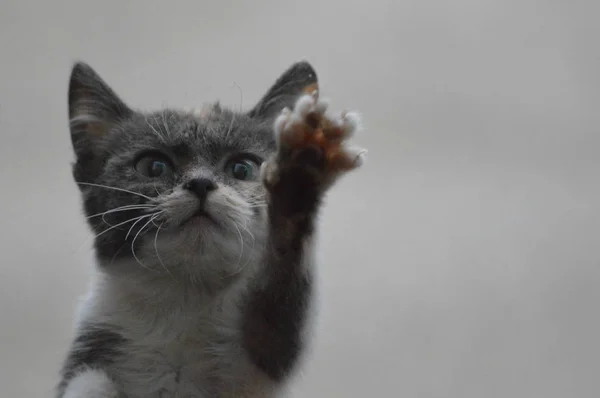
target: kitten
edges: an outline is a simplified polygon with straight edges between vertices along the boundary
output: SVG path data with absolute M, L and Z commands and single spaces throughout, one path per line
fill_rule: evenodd
M 221 108 L 218 104 L 193 113 L 169 109 L 147 114 L 129 108 L 89 66 L 79 62 L 73 67 L 69 87 L 69 113 L 72 142 L 76 156 L 72 174 L 80 187 L 88 222 L 95 236 L 97 271 L 90 293 L 78 314 L 76 337 L 64 363 L 58 398 L 280 397 L 299 362 L 304 345 L 314 288 L 311 251 L 317 213 L 324 193 L 338 177 L 361 164 L 362 152 L 345 147 L 345 141 L 356 128 L 359 119 L 350 112 L 334 118 L 325 116 L 326 104 L 318 98 L 316 73 L 308 63 L 300 62 L 287 69 L 252 110 L 242 113 Z

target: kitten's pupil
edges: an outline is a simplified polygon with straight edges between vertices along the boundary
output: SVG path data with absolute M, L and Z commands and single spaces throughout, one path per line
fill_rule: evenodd
M 162 175 L 166 172 L 167 166 L 164 162 L 157 160 L 151 162 L 148 171 L 148 175 L 151 177 L 158 177 Z
M 136 171 L 143 175 L 147 177 L 153 178 L 164 177 L 172 173 L 172 164 L 164 155 L 160 154 L 154 154 L 152 153 L 145 156 L 138 160 L 135 166 Z
M 246 162 L 237 162 L 233 164 L 232 173 L 234 177 L 235 178 L 241 180 L 247 180 L 251 178 L 252 178 L 253 169 L 252 165 Z

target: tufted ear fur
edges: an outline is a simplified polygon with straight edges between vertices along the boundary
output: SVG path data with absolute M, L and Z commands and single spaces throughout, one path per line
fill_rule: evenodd
M 285 107 L 292 108 L 297 97 L 304 93 L 310 93 L 318 89 L 318 81 L 316 72 L 310 64 L 305 61 L 301 61 L 294 64 L 281 75 L 253 109 L 249 112 L 249 116 L 261 118 L 271 118 L 281 111 Z
M 76 179 L 93 177 L 100 169 L 104 160 L 103 152 L 104 148 L 103 144 L 116 125 L 132 115 L 133 111 L 124 103 L 90 66 L 79 61 L 73 67 L 71 72 L 68 95 L 69 122 L 73 147 L 77 158 L 75 170 L 76 175 L 78 170 L 85 171 L 89 176 L 75 175 Z

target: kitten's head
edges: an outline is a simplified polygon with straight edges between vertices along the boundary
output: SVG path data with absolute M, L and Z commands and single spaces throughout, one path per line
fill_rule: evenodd
M 316 74 L 309 64 L 302 62 L 294 65 L 283 74 L 253 109 L 245 113 L 234 112 L 215 105 L 198 112 L 186 112 L 168 109 L 150 113 L 139 112 L 127 106 L 89 66 L 78 62 L 73 68 L 69 88 L 69 111 L 71 135 L 76 158 L 73 170 L 74 177 L 81 190 L 89 223 L 94 233 L 97 256 L 104 267 L 129 267 L 148 268 L 148 272 L 176 274 L 206 279 L 212 277 L 221 278 L 239 271 L 264 249 L 266 230 L 266 196 L 259 177 L 260 164 L 276 150 L 272 127 L 273 119 L 283 107 L 291 107 L 296 97 L 311 86 L 316 87 Z

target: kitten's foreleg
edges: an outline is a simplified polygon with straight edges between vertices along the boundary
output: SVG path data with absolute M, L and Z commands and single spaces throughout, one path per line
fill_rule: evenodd
M 352 150 L 344 146 L 345 141 L 358 126 L 358 118 L 353 114 L 343 113 L 339 118 L 329 118 L 325 116 L 326 105 L 313 94 L 300 97 L 293 111 L 286 108 L 275 122 L 275 132 L 278 144 L 278 150 L 274 157 L 263 164 L 262 177 L 269 194 L 269 242 L 263 272 L 251 288 L 243 314 L 243 325 L 244 347 L 253 363 L 275 381 L 280 381 L 290 373 L 302 350 L 302 334 L 310 303 L 313 286 L 313 274 L 309 246 L 311 242 L 317 212 L 323 195 L 339 175 L 361 165 L 363 151 Z

